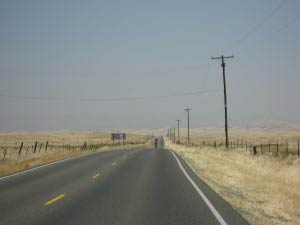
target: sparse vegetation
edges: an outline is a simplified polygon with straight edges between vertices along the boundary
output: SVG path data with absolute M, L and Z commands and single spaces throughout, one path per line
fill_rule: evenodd
M 174 150 L 181 155 L 199 176 L 229 203 L 252 224 L 300 224 L 300 175 L 300 160 L 294 155 L 290 155 L 283 157 L 272 157 L 262 154 L 254 156 L 246 152 L 244 148 L 237 148 L 229 151 L 221 148 L 191 146 L 177 145 L 166 139 L 166 146 Z M 231 135 L 242 139 L 243 137 L 254 142 L 260 142 L 264 140 L 272 139 L 277 140 L 299 138 L 300 131 L 248 130 L 236 129 L 231 131 Z M 211 138 L 211 140 L 221 138 L 222 133 L 221 130 L 211 130 L 193 130 L 192 140 L 196 141 L 200 139 Z
M 26 169 L 32 167 L 62 159 L 89 153 L 95 151 L 106 151 L 120 149 L 134 149 L 143 147 L 151 142 L 153 136 L 147 135 L 140 135 L 131 133 L 127 135 L 127 141 L 118 141 L 112 142 L 110 139 L 110 133 L 88 132 L 40 132 L 38 133 L 5 133 L 0 134 L 0 176 Z

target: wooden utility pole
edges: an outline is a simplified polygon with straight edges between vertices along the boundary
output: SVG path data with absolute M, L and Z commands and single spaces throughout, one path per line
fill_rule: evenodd
M 176 128 L 173 128 L 173 142 L 176 143 Z
M 185 110 L 187 111 L 188 123 L 188 136 L 187 143 L 189 146 L 190 141 L 190 137 L 189 126 L 189 111 L 192 109 L 190 108 L 186 108 Z
M 180 144 L 180 120 L 177 120 L 177 133 L 178 131 L 177 135 L 178 139 L 178 144 Z
M 234 58 L 234 56 L 225 56 L 221 55 L 221 57 L 212 57 L 213 60 L 217 59 L 219 60 L 220 58 L 222 62 L 221 64 L 223 71 L 223 78 L 224 94 L 224 101 L 225 117 L 225 129 L 226 143 L 226 147 L 227 149 L 229 145 L 228 134 L 228 126 L 227 109 L 227 98 L 226 87 L 225 70 L 225 59 Z

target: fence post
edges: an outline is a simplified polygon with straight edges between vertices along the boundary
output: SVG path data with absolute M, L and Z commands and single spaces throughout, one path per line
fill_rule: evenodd
M 3 162 L 4 161 L 7 153 L 6 147 L 4 150 Z
M 28 150 L 29 150 L 29 146 L 28 145 L 26 152 L 25 158 L 27 158 Z
M 37 143 L 37 142 L 36 140 L 34 147 L 34 155 L 36 153 Z
M 286 152 L 288 155 L 288 141 L 286 139 Z
M 45 151 L 47 151 L 48 145 L 48 141 L 46 142 Z
M 269 140 L 269 156 L 271 153 L 271 144 Z
M 257 153 L 257 151 L 256 146 L 253 146 L 253 155 L 256 155 Z
M 83 145 L 82 149 L 85 150 L 87 145 L 86 142 L 86 140 Z
M 300 153 L 299 148 L 299 138 L 298 140 L 298 160 L 299 158 Z
M 40 144 L 39 153 L 41 151 L 43 143 L 42 145 L 42 143 Z
M 23 146 L 23 142 L 22 142 L 19 149 L 18 155 L 20 156 Z
M 277 139 L 277 155 L 279 151 L 278 141 Z
M 247 151 L 247 141 L 245 142 L 246 148 L 246 153 Z
M 4 152 L 3 160 L 4 162 L 5 158 L 7 151 L 5 147 Z

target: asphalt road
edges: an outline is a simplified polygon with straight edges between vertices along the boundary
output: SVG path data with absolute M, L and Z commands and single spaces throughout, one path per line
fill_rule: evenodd
M 98 224 L 109 225 L 156 225 L 233 224 L 239 225 L 248 224 L 243 218 L 201 180 L 197 177 L 179 156 L 175 157 L 169 150 L 161 149 L 143 149 L 139 150 L 127 150 L 98 153 L 75 158 L 39 168 L 20 174 L 8 177 L 0 178 L 0 225 L 94 225 Z

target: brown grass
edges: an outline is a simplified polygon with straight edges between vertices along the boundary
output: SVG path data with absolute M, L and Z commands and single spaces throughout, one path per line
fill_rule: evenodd
M 268 143 L 269 140 L 274 142 L 278 140 L 279 142 L 283 142 L 287 140 L 292 141 L 297 141 L 300 137 L 300 130 L 285 130 L 263 129 L 249 129 L 229 128 L 229 137 L 230 141 L 242 140 L 247 141 L 250 143 L 258 144 L 263 143 Z M 224 128 L 208 128 L 206 129 L 191 129 L 190 134 L 191 132 L 191 142 L 196 142 L 194 143 L 201 142 L 202 140 L 219 141 L 224 141 L 225 137 L 224 132 L 225 134 Z M 182 142 L 186 142 L 186 137 L 187 129 L 181 129 L 182 137 Z
M 86 154 L 97 151 L 108 151 L 120 149 L 135 149 L 147 146 L 151 144 L 151 137 L 146 135 L 130 134 L 127 135 L 127 142 L 134 142 L 134 144 L 123 144 L 120 141 L 119 145 L 111 146 L 110 133 L 80 132 L 40 132 L 38 133 L 12 133 L 0 134 L 0 176 L 9 174 L 43 164 L 71 157 Z M 82 150 L 82 146 L 85 141 L 88 144 L 104 143 L 105 145 L 92 149 Z M 35 154 L 32 151 L 33 144 L 37 141 L 44 144 L 41 150 L 38 148 Z M 19 147 L 21 142 L 24 142 L 24 146 L 21 155 L 18 155 Z M 54 145 L 45 152 L 45 142 L 48 141 L 50 145 Z M 3 160 L 4 149 L 7 149 L 7 154 L 5 160 Z M 68 149 L 68 145 L 73 145 L 78 147 Z M 145 144 L 141 143 L 146 139 L 150 140 Z M 29 149 L 27 152 L 27 147 L 31 147 Z
M 18 132 L 14 133 L 0 133 L 0 146 L 6 147 L 13 146 L 11 147 L 19 146 L 22 141 L 26 145 L 32 145 L 36 141 L 40 142 L 44 142 L 48 141 L 54 144 L 63 144 L 67 145 L 69 144 L 74 145 L 83 144 L 85 141 L 91 144 L 94 144 L 98 142 L 111 142 L 110 137 L 111 137 L 109 132 L 22 132 Z M 134 141 L 139 141 L 145 138 L 147 136 L 138 134 L 131 133 L 127 135 L 127 140 Z
M 199 176 L 238 211 L 242 215 L 252 224 L 300 224 L 300 160 L 294 156 L 284 157 L 272 157 L 265 155 L 254 156 L 246 153 L 244 149 L 239 149 L 228 151 L 205 147 L 190 147 L 175 145 L 166 139 L 166 146 L 174 150 L 181 155 Z M 253 141 L 266 138 L 289 138 L 296 137 L 300 133 L 296 131 L 282 131 L 278 132 L 270 131 L 261 131 L 257 132 L 252 130 L 248 134 Z M 247 137 L 247 129 L 236 133 L 243 133 Z M 211 129 L 210 137 L 213 138 L 213 133 Z M 203 138 L 203 134 L 196 133 Z M 194 129 L 194 136 L 196 132 Z

